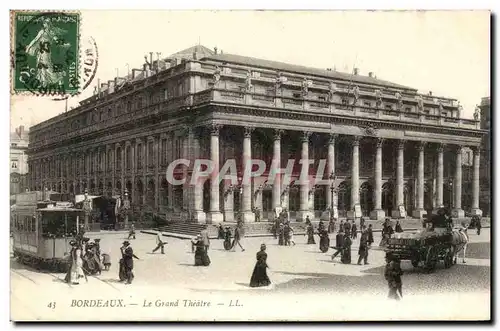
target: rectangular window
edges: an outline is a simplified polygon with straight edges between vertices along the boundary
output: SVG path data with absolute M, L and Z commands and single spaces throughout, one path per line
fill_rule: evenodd
M 176 95 L 181 96 L 183 95 L 183 87 L 182 83 L 179 83 L 178 86 L 178 94 Z
M 372 106 L 371 102 L 364 102 L 364 106 L 367 107 L 371 107 Z
M 148 143 L 148 166 L 151 167 L 154 165 L 154 153 L 153 142 L 151 141 L 149 142 Z
M 326 101 L 326 96 L 320 95 L 319 97 L 318 95 L 318 100 L 322 101 Z
M 392 105 L 385 105 L 386 110 L 392 110 Z
M 140 144 L 136 146 L 137 154 L 137 162 L 138 168 L 142 168 L 143 155 L 142 146 Z
M 161 158 L 161 164 L 166 164 L 167 162 L 167 141 L 166 139 L 162 139 L 161 144 L 161 153 L 162 157 Z
M 175 146 L 176 158 L 179 159 L 180 159 L 182 154 L 181 147 L 181 139 L 179 138 L 177 138 L 175 142 Z
M 411 108 L 410 107 L 406 107 L 405 110 L 407 112 L 411 112 Z
M 168 90 L 166 87 L 163 91 L 164 96 L 164 100 L 167 100 L 168 98 Z
M 299 93 L 293 93 L 293 98 L 301 98 L 301 94 Z

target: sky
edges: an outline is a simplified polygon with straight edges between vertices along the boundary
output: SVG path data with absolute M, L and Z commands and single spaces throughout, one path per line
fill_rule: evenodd
M 490 13 L 486 11 L 146 11 L 130 10 L 126 11 L 82 11 L 81 39 L 94 38 L 99 50 L 99 63 L 96 77 L 87 89 L 77 96 L 70 98 L 68 102 L 69 107 L 76 107 L 80 101 L 92 95 L 98 77 L 102 81 L 114 79 L 117 72 L 121 77 L 127 73 L 127 64 L 132 68 L 142 68 L 144 57 L 148 52 L 161 52 L 164 57 L 199 43 L 211 49 L 215 47 L 229 54 L 235 54 L 319 68 L 335 68 L 339 71 L 352 72 L 352 67 L 358 67 L 361 76 L 373 71 L 378 78 L 416 88 L 422 93 L 432 91 L 433 95 L 454 98 L 460 101 L 464 109 L 462 117 L 472 118 L 475 106 L 485 97 L 490 95 Z M 11 130 L 20 125 L 31 126 L 64 112 L 66 103 L 45 98 L 24 95 L 11 97 Z

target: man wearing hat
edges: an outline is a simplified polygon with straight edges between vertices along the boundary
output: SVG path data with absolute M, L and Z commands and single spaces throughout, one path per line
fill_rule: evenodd
M 133 253 L 133 249 L 130 245 L 129 241 L 125 241 L 124 240 L 123 245 L 120 249 L 122 254 L 124 271 L 125 273 L 126 284 L 131 284 L 134 278 L 133 269 L 133 258 L 140 259 Z

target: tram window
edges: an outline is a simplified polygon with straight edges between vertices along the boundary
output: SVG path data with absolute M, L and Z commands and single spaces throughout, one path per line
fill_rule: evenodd
M 76 234 L 76 218 L 79 213 L 73 212 L 68 212 L 54 211 L 52 212 L 44 212 L 42 219 L 42 236 L 48 236 L 63 237 L 66 235 Z

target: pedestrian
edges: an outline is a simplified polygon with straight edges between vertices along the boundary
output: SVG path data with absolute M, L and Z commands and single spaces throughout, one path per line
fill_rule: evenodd
M 198 234 L 196 238 L 192 239 L 192 244 L 195 248 L 195 260 L 194 265 L 197 266 L 209 266 L 211 262 L 201 234 Z
M 225 227 L 224 236 L 224 241 L 223 245 L 225 250 L 230 250 L 231 248 L 231 239 L 232 235 L 231 230 L 229 226 L 227 226 Z
M 157 247 L 153 249 L 152 253 L 154 253 L 159 249 L 161 249 L 161 254 L 164 254 L 164 246 L 167 242 L 162 240 L 162 233 L 159 231 L 158 231 L 156 239 Z
M 395 258 L 391 253 L 386 253 L 386 265 L 384 275 L 388 283 L 389 290 L 388 299 L 400 300 L 402 297 L 402 281 L 401 277 L 403 273 L 400 266 L 400 261 Z
M 336 225 L 335 223 L 335 219 L 332 217 L 329 222 L 328 229 L 328 233 L 335 233 L 336 228 L 335 230 Z
M 205 248 L 208 253 L 209 245 L 210 247 L 210 242 L 209 235 L 207 229 L 203 229 L 200 234 Z
M 318 226 L 318 233 L 321 233 L 325 228 L 325 226 L 323 220 L 320 220 Z
M 402 228 L 399 220 L 397 220 L 396 223 L 395 228 L 395 232 L 398 233 L 402 233 L 403 231 L 403 229 Z
M 328 233 L 329 232 L 325 229 L 324 229 L 320 232 L 319 233 L 320 238 L 319 247 L 320 251 L 324 253 L 327 252 L 330 246 L 330 239 Z
M 387 217 L 383 225 L 382 233 L 382 237 L 381 241 L 379 245 L 380 247 L 384 247 L 388 242 L 394 232 L 394 231 L 390 223 L 390 219 L 388 218 Z
M 365 221 L 364 217 L 361 217 L 360 220 L 360 229 L 363 229 L 365 226 Z
M 135 227 L 134 223 L 132 223 L 130 228 L 129 233 L 127 240 L 130 240 L 132 237 L 132 239 L 136 239 L 136 236 Z
M 481 224 L 481 220 L 478 216 L 476 219 L 476 225 L 477 235 L 480 235 L 481 230 L 482 226 Z
M 347 220 L 344 224 L 344 233 L 349 233 L 350 235 L 351 231 L 351 223 Z
M 307 244 L 315 244 L 314 234 L 314 230 L 313 226 L 309 220 L 309 223 L 306 228 L 307 235 L 308 237 Z
M 343 228 L 339 228 L 339 231 L 336 236 L 336 243 L 335 247 L 336 251 L 335 252 L 332 256 L 331 258 L 332 260 L 337 256 L 342 253 L 343 243 L 344 233 L 342 229 Z
M 306 222 L 305 220 L 306 225 L 309 224 L 311 224 L 311 221 L 308 214 L 306 217 Z
M 260 251 L 256 255 L 257 262 L 256 262 L 251 278 L 250 283 L 250 287 L 257 287 L 270 286 L 271 282 L 267 274 L 267 267 L 268 269 L 267 261 L 266 244 L 261 244 Z
M 284 244 L 285 246 L 289 246 L 290 244 L 290 226 L 287 222 L 284 226 L 283 232 L 284 234 Z
M 74 285 L 79 285 L 79 278 L 84 278 L 88 281 L 86 276 L 83 270 L 83 261 L 81 256 L 82 252 L 82 248 L 75 240 L 71 240 L 69 244 L 71 245 L 70 256 L 70 261 L 69 268 L 65 277 L 65 281 Z
M 242 230 L 243 232 L 242 228 L 243 226 L 241 222 L 238 222 L 237 226 L 235 227 L 234 238 L 232 245 L 232 249 L 235 250 L 236 246 L 236 243 L 240 247 L 242 252 L 245 251 L 245 250 L 241 244 L 241 240 L 243 235 Z
M 361 261 L 363 260 L 365 265 L 369 264 L 368 261 L 368 253 L 369 249 L 368 240 L 368 232 L 365 230 L 363 230 L 360 239 L 359 253 L 358 251 L 359 256 L 357 264 L 361 266 Z
M 282 246 L 283 244 L 284 246 L 285 241 L 284 226 L 283 222 L 281 222 L 279 223 L 278 232 L 278 245 Z
M 373 234 L 372 224 L 369 224 L 367 230 L 367 235 L 368 233 L 367 237 L 369 238 L 367 238 L 368 246 L 371 246 L 374 241 Z
M 290 225 L 289 227 L 289 239 L 290 243 L 294 245 L 295 246 L 296 244 L 294 240 L 294 231 L 292 227 Z
M 354 219 L 352 222 L 351 230 L 352 234 L 352 239 L 356 239 L 357 237 L 357 227 Z
M 351 249 L 352 241 L 348 233 L 345 233 L 343 239 L 343 244 L 341 256 L 341 262 L 345 264 L 350 264 L 351 262 Z
M 139 259 L 133 252 L 133 250 L 128 241 L 123 241 L 123 245 L 120 249 L 122 253 L 123 262 L 126 282 L 126 284 L 131 284 L 134 278 L 133 269 L 134 265 L 133 263 L 133 259 Z
M 217 239 L 224 239 L 224 229 L 222 225 L 222 223 L 219 223 L 218 227 L 217 225 L 218 231 L 218 235 Z

